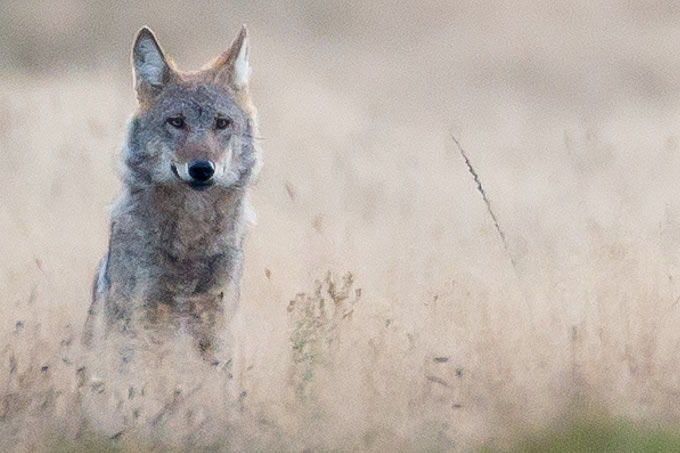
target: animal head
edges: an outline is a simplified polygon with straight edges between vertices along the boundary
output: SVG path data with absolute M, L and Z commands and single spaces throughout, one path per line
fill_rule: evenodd
M 182 72 L 167 58 L 151 30 L 144 27 L 138 33 L 133 45 L 132 56 L 134 82 L 139 108 L 131 120 L 126 163 L 131 176 L 129 183 L 139 185 L 169 185 L 179 190 L 201 190 L 213 187 L 242 187 L 253 181 L 259 169 L 259 150 L 255 140 L 256 130 L 256 112 L 251 102 L 248 85 L 250 76 L 248 37 L 244 26 L 230 48 L 200 70 L 193 72 Z

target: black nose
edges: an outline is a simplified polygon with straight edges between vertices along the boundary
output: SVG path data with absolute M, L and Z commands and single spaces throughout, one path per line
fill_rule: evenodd
M 215 166 L 211 161 L 203 160 L 194 160 L 189 164 L 188 168 L 188 172 L 191 177 L 195 180 L 199 182 L 206 182 L 211 179 L 213 175 L 215 170 Z

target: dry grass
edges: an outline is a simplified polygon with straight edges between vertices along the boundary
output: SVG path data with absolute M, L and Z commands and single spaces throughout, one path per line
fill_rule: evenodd
M 680 303 L 680 147 L 680 74 L 678 10 L 663 2 L 648 2 L 641 8 L 616 2 L 537 5 L 533 2 L 426 2 L 418 5 L 317 3 L 272 6 L 259 2 L 201 5 L 156 3 L 109 6 L 66 0 L 48 8 L 36 2 L 13 2 L 0 17 L 0 232 L 0 446 L 3 450 L 108 445 L 114 448 L 216 446 L 233 449 L 347 450 L 511 448 L 515 434 L 553 427 L 575 399 L 590 401 L 583 411 L 670 428 L 680 420 Z M 254 92 L 262 126 L 265 169 L 252 199 L 260 220 L 248 237 L 242 311 L 236 323 L 241 352 L 231 363 L 212 368 L 183 353 L 182 338 L 160 351 L 148 351 L 148 365 L 101 385 L 84 380 L 78 369 L 86 363 L 106 367 L 106 356 L 89 363 L 77 343 L 88 305 L 92 272 L 107 243 L 107 204 L 115 197 L 117 153 L 134 99 L 130 86 L 127 49 L 137 27 L 148 22 L 182 68 L 197 67 L 223 49 L 241 22 L 249 24 L 253 41 Z M 460 141 L 479 176 L 508 244 L 505 248 L 450 134 Z

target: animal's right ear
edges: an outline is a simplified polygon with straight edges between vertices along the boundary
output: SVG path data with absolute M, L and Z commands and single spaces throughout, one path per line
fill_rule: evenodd
M 142 27 L 138 33 L 133 44 L 132 55 L 132 61 L 134 77 L 134 85 L 140 102 L 150 99 L 157 95 L 172 78 L 174 73 L 167 61 L 152 31 L 146 27 Z

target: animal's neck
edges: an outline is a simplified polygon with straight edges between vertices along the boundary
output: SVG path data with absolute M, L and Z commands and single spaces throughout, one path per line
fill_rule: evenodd
M 135 208 L 132 214 L 143 231 L 155 236 L 151 242 L 172 255 L 180 259 L 202 256 L 209 256 L 223 252 L 225 248 L 241 248 L 244 231 L 242 219 L 244 207 L 244 194 L 240 190 L 212 187 L 204 191 L 194 191 L 190 188 L 176 187 L 156 187 L 130 194 Z

